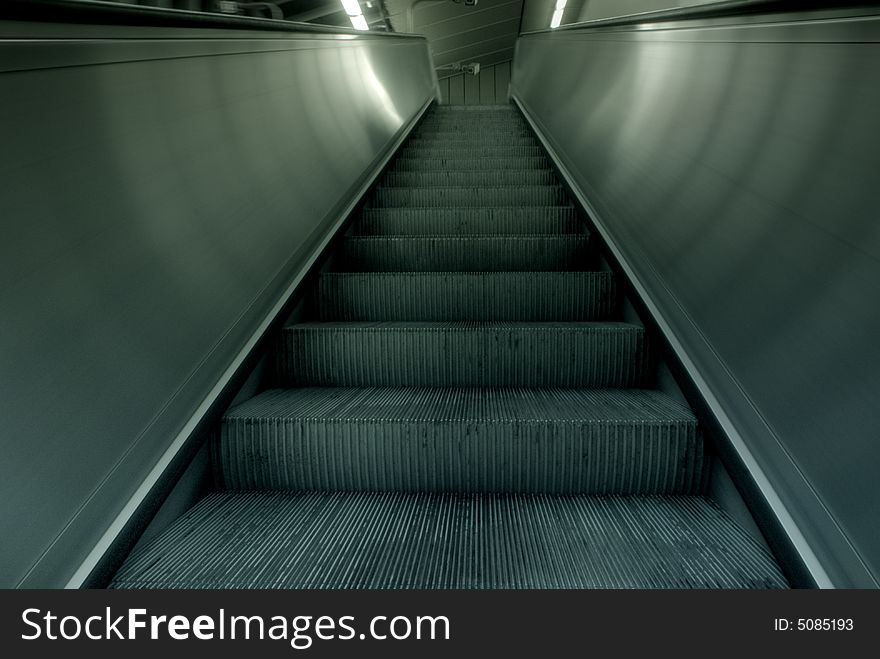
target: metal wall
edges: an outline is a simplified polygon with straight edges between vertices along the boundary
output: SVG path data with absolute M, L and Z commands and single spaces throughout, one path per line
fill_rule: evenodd
M 521 37 L 514 63 L 512 92 L 547 141 L 679 354 L 820 585 L 876 585 L 880 573 L 879 490 L 877 472 L 880 459 L 880 314 L 876 293 L 880 288 L 880 131 L 880 22 L 877 18 L 808 20 L 801 14 L 736 25 L 683 23 L 610 29 L 567 29 Z
M 467 74 L 459 74 L 440 79 L 439 84 L 441 103 L 451 105 L 495 105 L 508 103 L 508 88 L 510 80 L 510 62 L 503 62 L 495 65 L 482 68 L 477 75 Z
M 0 586 L 62 586 L 198 412 L 320 243 L 346 210 L 406 126 L 436 93 L 432 65 L 424 39 L 365 35 L 43 25 L 0 22 L 0 213 L 3 229 L 0 252 Z

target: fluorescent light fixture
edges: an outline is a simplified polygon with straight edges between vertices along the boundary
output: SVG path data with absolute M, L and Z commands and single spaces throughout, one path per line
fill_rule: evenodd
M 558 9 L 554 11 L 551 21 L 550 26 L 551 30 L 552 29 L 558 28 L 561 22 L 562 16 L 564 10 Z
M 359 4 L 358 0 L 341 0 L 343 7 L 347 14 L 351 17 L 362 15 L 362 11 Z
M 358 30 L 362 30 L 365 31 L 369 30 L 367 23 L 362 14 L 357 16 L 350 16 L 350 19 L 354 28 Z
M 568 0 L 557 0 L 555 7 L 555 10 L 560 12 L 566 7 L 567 1 Z

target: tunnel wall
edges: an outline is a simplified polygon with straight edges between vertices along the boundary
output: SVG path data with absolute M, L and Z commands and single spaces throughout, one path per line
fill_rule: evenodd
M 880 285 L 880 132 L 876 129 L 880 108 L 880 21 L 875 17 L 836 19 L 789 15 L 742 22 L 688 22 L 599 29 L 565 29 L 520 37 L 512 74 L 512 93 L 545 141 L 725 430 L 736 453 L 820 585 L 875 586 L 880 572 L 880 540 L 875 513 L 880 507 L 877 467 L 880 457 L 880 311 L 876 296 Z
M 4 234 L 0 246 L 0 425 L 0 586 L 64 586 L 147 480 L 177 446 L 191 424 L 331 231 L 338 224 L 413 119 L 435 95 L 435 79 L 424 39 L 372 35 L 36 24 L 0 22 L 0 213 Z

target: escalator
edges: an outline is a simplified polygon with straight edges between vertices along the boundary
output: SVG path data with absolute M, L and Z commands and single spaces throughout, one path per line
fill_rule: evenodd
M 772 588 L 788 586 L 770 551 L 710 498 L 711 459 L 694 414 L 680 398 L 655 388 L 657 357 L 644 326 L 626 319 L 616 277 L 602 265 L 585 225 L 524 121 L 511 106 L 495 107 L 434 107 L 417 127 L 314 283 L 311 302 L 284 329 L 273 345 L 271 387 L 229 409 L 211 443 L 215 489 L 161 533 L 139 543 L 110 582 L 116 588 Z

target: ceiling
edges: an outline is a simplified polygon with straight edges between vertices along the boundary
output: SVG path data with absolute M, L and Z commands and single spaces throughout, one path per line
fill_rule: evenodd
M 478 0 L 478 4 L 472 6 L 452 0 L 384 0 L 391 13 L 391 21 L 395 31 L 423 34 L 428 38 L 435 64 L 439 68 L 438 77 L 454 75 L 457 71 L 441 68 L 454 63 L 479 62 L 483 68 L 512 59 L 515 42 L 518 35 L 524 0 Z
M 518 33 L 548 29 L 557 0 L 357 0 L 370 30 L 423 34 L 428 38 L 439 78 L 458 74 L 452 65 L 478 63 L 484 68 L 513 59 L 514 48 Z M 127 3 L 248 15 L 351 28 L 352 24 L 340 0 L 117 0 Z M 561 22 L 565 24 L 666 8 L 711 3 L 719 0 L 567 0 Z
M 370 30 L 423 34 L 428 38 L 439 78 L 457 75 L 452 65 L 478 63 L 484 68 L 513 59 L 515 42 L 520 32 L 547 29 L 557 0 L 357 0 Z M 129 3 L 240 14 L 351 28 L 352 24 L 340 0 L 120 0 Z M 568 0 L 562 19 L 563 24 L 639 10 L 707 2 L 713 0 Z
M 483 68 L 512 59 L 514 45 L 520 29 L 524 0 L 477 0 L 477 5 L 466 5 L 464 0 L 359 0 L 371 29 L 390 29 L 396 32 L 424 34 L 428 39 L 436 67 L 442 67 L 458 63 L 478 62 Z M 351 25 L 343 9 L 340 0 L 274 0 L 287 19 L 331 25 Z M 455 70 L 439 68 L 438 73 L 439 78 L 457 74 Z

